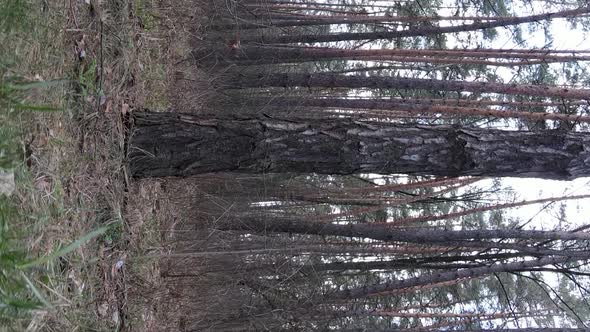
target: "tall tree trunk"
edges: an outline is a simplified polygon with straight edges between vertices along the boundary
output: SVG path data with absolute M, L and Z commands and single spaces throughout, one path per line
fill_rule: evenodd
M 513 50 L 491 49 L 487 50 L 471 49 L 461 50 L 453 49 L 449 50 L 437 49 L 347 49 L 312 47 L 279 47 L 243 45 L 238 52 L 231 52 L 231 59 L 236 62 L 245 61 L 246 64 L 269 63 L 293 63 L 313 61 L 342 59 L 357 60 L 370 59 L 374 60 L 379 59 L 383 61 L 394 61 L 400 59 L 408 58 L 415 62 L 426 62 L 430 59 L 453 62 L 461 60 L 466 61 L 472 61 L 476 59 L 493 59 L 521 60 L 526 59 L 543 63 L 555 62 L 584 61 L 590 60 L 586 52 L 566 54 L 549 50 Z M 196 54 L 200 58 L 211 52 L 209 48 L 202 54 Z M 228 49 L 223 47 L 222 51 Z
M 539 241 L 546 240 L 590 240 L 590 233 L 582 232 L 550 231 L 542 231 L 507 229 L 485 230 L 438 230 L 427 228 L 414 228 L 410 230 L 386 229 L 368 224 L 349 224 L 345 225 L 303 221 L 298 219 L 276 218 L 269 219 L 262 216 L 245 216 L 232 218 L 220 225 L 221 229 L 251 231 L 257 233 L 287 233 L 329 236 L 341 236 L 351 238 L 363 238 L 387 242 L 429 243 L 438 244 L 453 243 L 463 241 L 479 241 L 497 239 L 510 239 Z
M 507 61 L 487 60 L 475 58 L 466 58 L 456 57 L 452 58 L 446 57 L 424 56 L 393 56 L 389 55 L 371 56 L 361 56 L 353 55 L 343 58 L 331 58 L 327 57 L 314 59 L 310 58 L 292 58 L 286 57 L 284 58 L 279 55 L 272 55 L 261 58 L 251 57 L 253 58 L 247 58 L 243 55 L 236 57 L 236 50 L 226 48 L 224 60 L 239 66 L 246 66 L 270 64 L 297 63 L 313 61 L 324 61 L 328 60 L 339 59 L 380 62 L 413 63 L 440 64 L 451 65 L 449 64 L 472 65 L 476 65 L 504 67 L 526 66 L 551 63 L 566 62 L 573 62 L 571 60 L 560 57 L 544 59 L 528 59 L 516 61 L 512 60 Z M 219 61 L 219 58 L 207 58 L 212 53 L 206 49 L 205 52 L 197 53 L 194 57 L 205 60 L 205 59 Z
M 338 291 L 329 295 L 328 298 L 335 299 L 351 299 L 369 296 L 372 294 L 390 291 L 438 282 L 447 281 L 465 278 L 473 278 L 488 275 L 493 273 L 508 272 L 517 270 L 521 271 L 537 267 L 568 262 L 572 259 L 568 257 L 545 257 L 540 259 L 507 263 L 498 263 L 483 267 L 465 269 L 461 269 L 456 271 L 446 272 L 399 280 L 394 280 L 385 283 Z
M 487 239 L 548 240 L 586 239 L 590 237 L 589 233 L 527 231 L 515 230 L 448 231 L 425 229 L 401 230 L 385 229 L 367 224 L 333 224 L 282 218 L 273 218 L 269 220 L 260 215 L 227 218 L 217 226 L 224 230 L 240 230 L 255 233 L 283 233 L 328 236 L 337 236 L 349 238 L 363 238 L 387 242 L 400 242 L 461 247 L 470 247 L 478 250 L 491 249 L 499 249 L 515 251 L 535 256 L 561 256 L 574 257 L 582 259 L 588 259 L 590 253 L 579 250 L 562 250 L 546 249 L 545 247 L 516 243 L 485 241 Z
M 468 264 L 488 264 L 494 260 L 499 260 L 526 256 L 520 253 L 503 253 L 499 254 L 489 254 L 458 256 L 441 256 L 421 257 L 402 259 L 397 259 L 378 261 L 364 261 L 336 262 L 297 267 L 298 271 L 300 269 L 305 272 L 326 271 L 335 271 L 358 270 L 366 271 L 375 270 L 385 270 L 415 268 L 438 269 L 445 269 L 456 268 L 455 264 L 446 264 L 444 263 L 471 262 Z
M 246 19 L 244 22 L 222 23 L 214 23 L 209 27 L 213 29 L 220 30 L 238 28 L 241 30 L 248 29 L 256 29 L 268 27 L 314 26 L 336 24 L 363 24 L 372 23 L 395 24 L 403 22 L 409 23 L 439 21 L 476 21 L 480 22 L 487 21 L 505 20 L 512 17 L 468 16 L 453 17 L 455 16 L 430 16 L 408 16 L 366 15 L 309 15 L 283 14 L 276 14 L 268 13 L 268 15 L 264 15 L 259 22 L 254 22 Z
M 406 98 L 393 98 L 388 100 L 390 101 L 399 103 L 429 105 L 440 106 L 466 106 L 470 107 L 493 106 L 501 106 L 519 109 L 533 107 L 557 107 L 578 106 L 587 105 L 588 101 L 547 101 L 543 102 L 539 101 L 520 101 L 498 100 L 478 100 L 474 99 L 442 98 L 414 97 L 408 97 Z M 328 98 L 336 98 L 331 96 L 325 96 Z
M 590 332 L 590 328 L 513 328 L 511 329 L 478 329 L 474 330 L 470 329 L 463 329 L 459 331 L 463 332 Z M 446 332 L 450 329 L 439 329 L 423 328 L 401 329 L 373 329 L 359 328 L 357 329 L 351 329 L 339 330 L 339 332 L 409 332 L 407 331 L 416 332 Z
M 361 208 L 357 208 L 331 214 L 328 214 L 316 217 L 316 221 L 331 221 L 342 220 L 343 218 L 347 218 L 390 208 L 407 204 L 423 201 L 427 201 L 431 199 L 442 195 L 478 181 L 477 177 L 472 179 L 468 178 L 462 181 L 464 182 L 449 186 L 446 188 L 434 191 L 430 193 L 422 194 L 405 198 L 398 198 L 387 201 L 383 201 L 379 205 Z
M 129 148 L 130 167 L 134 177 L 161 176 L 178 176 L 223 171 L 237 171 L 255 173 L 282 172 L 334 174 L 373 173 L 387 174 L 400 173 L 423 175 L 458 176 L 468 175 L 528 177 L 567 179 L 590 175 L 590 135 L 583 133 L 552 131 L 539 132 L 494 130 L 490 129 L 364 122 L 351 119 L 309 120 L 282 120 L 266 117 L 225 120 L 181 114 L 138 112 L 134 115 L 135 125 Z
M 330 34 L 320 35 L 315 34 L 311 35 L 291 35 L 258 37 L 246 38 L 242 39 L 242 43 L 253 42 L 261 42 L 269 44 L 302 43 L 332 42 L 358 40 L 371 40 L 386 39 L 432 35 L 437 34 L 480 30 L 532 22 L 557 18 L 572 17 L 590 12 L 590 7 L 587 6 L 576 9 L 521 17 L 512 17 L 493 21 L 483 22 L 453 26 L 437 27 L 422 27 L 399 31 L 393 31 L 349 33 Z
M 445 106 L 449 107 L 453 106 L 470 107 L 495 106 L 502 106 L 517 109 L 521 109 L 533 107 L 559 107 L 580 106 L 587 105 L 588 101 L 522 101 L 500 100 L 467 99 L 451 98 L 406 97 L 402 98 L 396 97 L 387 99 L 362 99 L 368 102 L 374 100 L 378 104 L 381 102 L 388 102 L 400 104 L 418 105 L 425 106 Z M 261 100 L 265 105 L 270 104 L 274 104 L 288 106 L 296 106 L 301 103 L 305 105 L 309 99 L 316 99 L 312 97 L 305 97 L 289 95 L 284 96 L 279 97 L 255 97 L 251 100 Z M 321 99 L 342 99 L 343 97 L 335 95 L 326 95 Z M 350 70 L 361 71 L 367 69 L 370 71 L 374 70 L 387 69 L 386 67 L 374 69 L 370 68 L 359 68 Z M 342 106 L 329 106 L 327 102 L 323 107 L 337 107 L 346 108 Z M 338 73 L 349 72 L 344 70 Z M 337 72 L 331 71 L 332 75 Z M 369 109 L 372 107 L 365 107 Z M 375 109 L 381 109 L 376 107 Z
M 456 106 L 445 106 L 422 103 L 404 102 L 403 100 L 379 99 L 324 98 L 286 97 L 262 97 L 251 99 L 258 105 L 268 107 L 272 106 L 279 107 L 295 107 L 304 106 L 325 108 L 379 110 L 401 111 L 418 114 L 424 113 L 445 114 L 452 114 L 462 116 L 479 116 L 501 118 L 517 118 L 537 121 L 541 120 L 572 121 L 590 123 L 590 116 L 585 116 L 569 114 L 537 112 L 517 111 L 510 111 L 487 108 Z
M 375 76 L 371 77 L 348 75 L 279 73 L 275 74 L 260 73 L 256 74 L 246 74 L 240 73 L 228 78 L 225 87 L 234 89 L 272 87 L 313 87 L 336 88 L 361 88 L 384 89 L 414 89 L 448 91 L 463 91 L 477 93 L 495 93 L 513 95 L 521 95 L 590 100 L 590 89 L 577 89 L 544 85 L 509 84 L 490 82 L 472 82 L 445 80 L 387 77 Z
M 284 0 L 286 1 L 273 0 L 275 1 L 267 1 L 262 3 L 258 2 L 249 3 L 249 2 L 241 3 L 245 6 L 252 7 L 259 7 L 264 8 L 271 7 L 277 5 L 297 6 L 310 7 L 308 9 L 313 9 L 319 7 L 339 7 L 346 8 L 348 7 L 356 9 L 365 9 L 366 6 L 362 4 L 333 3 L 327 3 L 307 1 L 303 1 L 297 2 Z M 379 8 L 392 8 L 388 5 L 379 5 L 371 4 L 370 7 Z M 405 0 L 403 1 L 409 1 Z
M 409 217 L 395 220 L 391 222 L 377 223 L 373 223 L 383 226 L 390 227 L 401 226 L 409 224 L 414 224 L 426 222 L 456 218 L 472 214 L 483 212 L 510 208 L 534 204 L 563 201 L 564 200 L 589 198 L 590 195 L 574 195 L 570 196 L 554 197 L 525 201 L 509 203 L 497 204 L 469 209 L 457 212 L 451 212 L 446 214 L 421 216 L 415 217 Z

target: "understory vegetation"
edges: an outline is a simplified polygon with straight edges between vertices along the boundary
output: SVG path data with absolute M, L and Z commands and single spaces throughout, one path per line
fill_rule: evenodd
M 121 323 L 112 313 L 118 306 L 116 299 L 108 299 L 110 291 L 104 273 L 109 268 L 114 255 L 123 237 L 121 201 L 123 186 L 121 179 L 121 154 L 117 140 L 122 139 L 113 127 L 112 116 L 96 108 L 101 98 L 101 86 L 105 86 L 96 64 L 110 56 L 108 51 L 98 52 L 99 22 L 88 5 L 71 2 L 37 2 L 25 0 L 1 0 L 0 6 L 0 107 L 0 241 L 0 331 L 49 331 L 110 330 Z

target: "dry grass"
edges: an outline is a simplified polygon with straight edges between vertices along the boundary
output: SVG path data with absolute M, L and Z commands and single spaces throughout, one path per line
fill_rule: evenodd
M 136 110 L 148 109 L 158 111 L 177 109 L 199 112 L 208 95 L 207 69 L 197 67 L 191 57 L 191 45 L 199 42 L 204 5 L 198 1 L 146 0 L 102 0 L 80 1 L 68 0 L 64 2 L 46 2 L 43 8 L 35 8 L 33 29 L 11 37 L 13 63 L 8 74 L 30 81 L 66 80 L 64 84 L 28 91 L 23 101 L 27 103 L 48 105 L 61 108 L 62 112 L 22 114 L 13 124 L 25 128 L 21 143 L 27 157 L 17 170 L 17 190 L 13 198 L 18 204 L 21 217 L 11 223 L 11 228 L 20 229 L 21 244 L 31 258 L 45 257 L 83 237 L 93 230 L 106 225 L 110 228 L 106 233 L 76 248 L 73 252 L 28 271 L 29 278 L 50 305 L 29 312 L 15 323 L 14 330 L 43 331 L 111 331 L 115 330 L 160 331 L 161 314 L 156 312 L 154 291 L 161 290 L 159 264 L 155 258 L 163 253 L 160 225 L 169 223 L 174 214 L 164 195 L 163 182 L 156 180 L 130 181 L 125 168 L 125 148 L 129 115 Z M 3 60 L 9 57 L 0 51 Z
M 124 279 L 127 257 L 127 226 L 123 218 L 127 178 L 124 167 L 125 117 L 139 97 L 133 89 L 135 72 L 138 62 L 132 42 L 136 28 L 130 18 L 127 3 L 113 1 L 90 1 L 45 2 L 41 9 L 31 5 L 31 27 L 3 37 L 12 47 L 0 55 L 10 64 L 5 75 L 29 82 L 56 80 L 67 80 L 64 84 L 42 89 L 30 89 L 23 98 L 23 102 L 33 105 L 43 104 L 61 108 L 62 112 L 17 114 L 12 125 L 24 128 L 22 144 L 27 160 L 17 167 L 17 189 L 12 199 L 18 203 L 19 215 L 8 227 L 18 230 L 19 242 L 31 258 L 44 257 L 74 242 L 98 227 L 110 226 L 106 233 L 69 254 L 27 271 L 28 277 L 49 305 L 28 312 L 0 330 L 57 331 L 109 331 L 121 329 L 125 324 L 125 290 Z
M 193 81 L 182 79 L 188 76 L 197 79 L 201 77 L 198 70 L 191 61 L 191 43 L 198 39 L 200 28 L 198 20 L 204 15 L 198 1 L 171 1 L 135 0 L 131 3 L 135 17 L 134 49 L 122 56 L 130 61 L 135 76 L 135 84 L 128 90 L 137 109 L 148 109 L 152 111 L 168 111 L 178 109 L 185 111 L 197 110 L 204 101 L 195 94 L 196 88 Z M 146 179 L 130 184 L 128 198 L 125 213 L 129 263 L 125 281 L 127 286 L 127 331 L 163 331 L 170 322 L 165 322 L 166 314 L 161 302 L 168 298 L 162 284 L 158 257 L 169 251 L 162 247 L 164 231 L 160 227 L 169 223 L 176 214 L 168 200 L 168 193 L 165 187 L 166 181 L 155 179 Z
M 127 304 L 128 319 L 127 326 L 130 331 L 159 331 L 159 316 L 158 295 L 161 283 L 159 264 L 157 258 L 149 258 L 167 252 L 161 245 L 161 236 L 160 225 L 165 223 L 164 219 L 172 214 L 166 212 L 162 213 L 161 208 L 169 206 L 167 201 L 162 201 L 163 190 L 160 182 L 156 180 L 143 180 L 131 185 L 127 212 L 126 217 L 129 227 L 127 235 L 129 242 L 133 244 L 129 249 L 128 254 L 132 260 L 129 265 L 129 271 L 126 278 L 129 300 Z

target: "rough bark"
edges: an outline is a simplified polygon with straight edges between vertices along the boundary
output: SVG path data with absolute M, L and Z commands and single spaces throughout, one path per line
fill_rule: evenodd
M 184 176 L 209 172 L 234 171 L 257 173 L 280 172 L 335 174 L 374 173 L 386 174 L 399 173 L 422 175 L 461 176 L 469 175 L 484 176 L 536 177 L 555 179 L 570 179 L 590 175 L 590 134 L 556 131 L 535 132 L 521 131 L 506 131 L 476 128 L 362 122 L 351 119 L 309 120 L 281 120 L 266 117 L 228 120 L 207 118 L 183 114 L 139 112 L 134 115 L 135 125 L 129 148 L 130 168 L 134 177 L 161 176 Z

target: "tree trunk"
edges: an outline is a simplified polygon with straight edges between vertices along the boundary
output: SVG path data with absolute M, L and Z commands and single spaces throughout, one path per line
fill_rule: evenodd
M 279 14 L 269 13 L 258 22 L 246 20 L 243 22 L 221 23 L 214 23 L 210 27 L 216 30 L 225 30 L 237 28 L 241 30 L 248 29 L 255 29 L 271 27 L 317 26 L 321 25 L 342 24 L 365 24 L 374 23 L 391 24 L 423 22 L 440 21 L 474 21 L 479 22 L 511 19 L 512 17 L 501 16 L 497 17 L 485 16 L 463 16 L 459 17 L 449 16 L 439 16 L 435 17 L 421 16 L 411 16 L 363 15 L 356 15 L 352 14 L 346 15 L 309 15 Z
M 471 262 L 467 264 L 488 264 L 494 260 L 498 260 L 521 257 L 526 255 L 518 253 L 502 253 L 500 254 L 488 254 L 461 256 L 438 256 L 388 260 L 376 261 L 360 261 L 336 262 L 296 267 L 307 273 L 312 273 L 322 271 L 335 271 L 358 270 L 364 271 L 379 270 L 388 270 L 414 268 L 439 269 L 456 269 L 456 265 L 447 263 L 466 262 Z
M 471 175 L 482 176 L 536 177 L 554 179 L 570 179 L 590 175 L 590 135 L 583 133 L 552 131 L 539 132 L 494 130 L 490 129 L 366 122 L 351 119 L 301 120 L 281 120 L 267 117 L 224 120 L 183 114 L 138 112 L 134 114 L 135 125 L 130 142 L 129 153 L 131 173 L 136 177 L 161 176 L 184 176 L 210 172 L 235 171 L 254 173 L 281 172 L 335 174 L 374 173 L 386 174 L 401 173 L 420 175 L 459 176 Z
M 379 59 L 386 61 L 408 58 L 416 62 L 427 62 L 431 59 L 439 59 L 443 61 L 469 61 L 475 59 L 495 59 L 520 60 L 527 59 L 540 61 L 540 63 L 577 61 L 586 61 L 590 59 L 586 52 L 567 54 L 555 53 L 550 50 L 514 50 L 514 51 L 498 49 L 481 50 L 477 49 L 452 49 L 448 50 L 440 49 L 349 49 L 306 47 L 283 47 L 255 46 L 243 45 L 238 52 L 234 52 L 231 56 L 232 60 L 236 62 L 245 61 L 252 64 L 267 63 L 293 63 L 325 60 L 346 59 L 350 60 Z M 201 54 L 196 55 L 202 57 L 211 52 L 209 48 Z
M 386 229 L 368 224 L 348 224 L 344 225 L 284 218 L 273 218 L 269 219 L 263 215 L 251 215 L 249 216 L 231 217 L 218 224 L 218 228 L 224 230 L 239 230 L 254 233 L 264 234 L 271 233 L 282 233 L 327 236 L 336 236 L 348 238 L 361 238 L 382 241 L 386 243 L 395 242 L 425 244 L 431 245 L 435 244 L 450 247 L 470 247 L 478 250 L 491 249 L 504 249 L 534 256 L 561 256 L 574 257 L 582 259 L 588 259 L 590 253 L 580 250 L 563 250 L 548 249 L 538 245 L 532 246 L 527 244 L 492 241 L 485 241 L 488 239 L 539 240 L 565 240 L 586 239 L 590 237 L 590 233 L 554 232 L 507 230 L 450 231 L 446 230 L 419 229 L 405 230 Z
M 387 77 L 375 76 L 371 77 L 348 75 L 320 74 L 301 74 L 285 73 L 273 74 L 260 73 L 256 74 L 236 74 L 226 80 L 226 88 L 237 89 L 271 87 L 308 87 L 341 88 L 400 89 L 414 89 L 448 91 L 463 91 L 477 93 L 493 93 L 513 95 L 521 95 L 590 100 L 590 89 L 577 89 L 544 85 L 510 84 L 491 82 L 472 82 L 445 80 Z
M 409 217 L 395 220 L 391 222 L 377 223 L 383 226 L 389 227 L 396 226 L 401 226 L 409 224 L 413 224 L 422 223 L 430 221 L 445 220 L 456 218 L 472 214 L 488 211 L 498 210 L 511 208 L 528 205 L 551 202 L 552 203 L 565 200 L 590 198 L 590 195 L 574 195 L 572 196 L 553 197 L 534 200 L 524 201 L 509 203 L 497 204 L 468 209 L 462 211 L 436 215 L 429 215 L 413 217 Z
M 392 38 L 424 36 L 437 34 L 480 30 L 525 23 L 535 22 L 555 18 L 572 17 L 590 12 L 590 7 L 587 6 L 576 9 L 557 12 L 534 15 L 523 17 L 512 17 L 493 21 L 483 22 L 453 26 L 437 27 L 422 27 L 399 31 L 366 32 L 354 33 L 354 32 L 334 34 L 328 34 L 320 35 L 316 34 L 306 35 L 291 35 L 258 37 L 254 37 L 250 39 L 245 38 L 241 39 L 243 43 L 252 42 L 260 42 L 270 44 L 303 43 L 332 42 L 342 41 L 363 40 L 394 39 Z
M 278 97 L 261 97 L 250 99 L 257 105 L 265 106 L 284 107 L 282 108 L 305 106 L 312 107 L 346 109 L 384 110 L 397 111 L 403 111 L 412 114 L 430 113 L 439 114 L 452 114 L 462 116 L 479 116 L 501 118 L 514 118 L 527 119 L 535 121 L 553 120 L 558 121 L 573 121 L 590 123 L 590 116 L 575 115 L 571 114 L 501 110 L 489 108 L 456 106 L 445 106 L 423 103 L 415 103 L 413 100 L 409 101 L 405 101 L 397 99 L 369 99 L 335 98 Z
M 582 232 L 552 231 L 543 231 L 508 229 L 484 230 L 435 230 L 428 228 L 413 228 L 409 230 L 402 230 L 377 227 L 370 224 L 328 224 L 319 222 L 305 221 L 293 218 L 270 218 L 258 215 L 230 218 L 218 226 L 222 229 L 249 231 L 255 233 L 289 233 L 328 236 L 340 236 L 350 238 L 361 238 L 389 242 L 427 243 L 436 244 L 456 243 L 462 241 L 478 241 L 498 239 L 531 240 L 535 241 L 552 240 L 572 241 L 581 240 L 590 240 L 590 233 Z
M 548 59 L 537 59 L 516 61 L 512 60 L 506 61 L 486 60 L 475 58 L 462 58 L 458 57 L 452 58 L 427 56 L 429 57 L 415 56 L 353 56 L 341 59 L 351 60 L 381 62 L 414 63 L 439 64 L 445 64 L 476 65 L 506 67 L 525 66 L 561 62 L 573 62 L 570 60 L 566 60 L 558 58 Z M 221 59 L 215 58 L 207 58 L 211 52 L 205 53 L 208 49 L 200 53 L 196 53 L 196 57 L 200 59 L 207 59 L 210 61 L 217 61 L 221 60 L 241 66 L 248 66 L 270 64 L 297 63 L 313 61 L 321 61 L 332 60 L 329 58 L 320 58 L 312 60 L 308 58 L 284 58 L 279 55 L 272 55 L 262 58 L 246 58 L 242 56 L 235 57 L 235 50 L 226 48 L 225 53 L 220 53 L 226 57 Z
M 466 332 L 590 332 L 590 328 L 514 328 L 512 329 L 478 329 L 474 330 L 470 329 L 463 329 L 457 331 Z M 408 332 L 408 329 L 373 329 L 359 328 L 357 329 L 353 329 L 339 330 L 339 332 Z M 450 329 L 442 329 L 420 328 L 414 328 L 409 331 L 414 332 L 446 332 Z
M 327 296 L 329 299 L 351 299 L 365 297 L 374 294 L 423 285 L 439 282 L 467 278 L 473 278 L 488 275 L 493 273 L 508 272 L 517 270 L 521 271 L 533 268 L 547 265 L 565 263 L 572 259 L 568 257 L 547 257 L 536 260 L 523 261 L 508 263 L 498 263 L 483 267 L 472 268 L 434 274 L 399 280 L 394 280 L 385 283 L 338 291 Z

